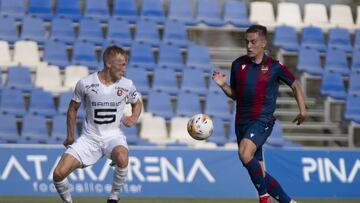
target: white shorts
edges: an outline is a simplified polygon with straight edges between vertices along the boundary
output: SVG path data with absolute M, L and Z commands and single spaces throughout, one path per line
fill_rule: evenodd
M 82 167 L 86 167 L 94 164 L 101 158 L 105 155 L 107 158 L 111 159 L 111 153 L 114 148 L 119 145 L 124 147 L 128 150 L 128 146 L 126 141 L 126 137 L 123 135 L 110 136 L 106 138 L 100 140 L 96 140 L 86 135 L 82 135 L 71 145 L 68 148 L 65 153 L 69 154 L 75 157 L 80 163 Z

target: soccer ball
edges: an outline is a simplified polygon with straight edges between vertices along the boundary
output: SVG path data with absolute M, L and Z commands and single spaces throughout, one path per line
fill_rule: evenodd
M 190 136 L 195 139 L 198 140 L 204 140 L 208 138 L 213 132 L 213 123 L 211 119 L 208 115 L 204 114 L 196 114 L 188 121 L 187 126 L 187 130 Z

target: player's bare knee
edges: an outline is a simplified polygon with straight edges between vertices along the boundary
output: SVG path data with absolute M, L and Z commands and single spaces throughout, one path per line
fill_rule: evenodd
M 115 159 L 116 159 L 115 161 L 118 167 L 123 168 L 127 167 L 128 163 L 128 156 L 123 154 L 118 154 L 120 155 L 117 155 Z
M 111 159 L 115 162 L 118 167 L 123 168 L 127 167 L 128 163 L 128 150 L 125 148 L 121 146 L 117 146 L 119 147 L 114 148 L 112 152 Z
M 252 152 L 247 151 L 243 150 L 245 151 L 240 152 L 240 158 L 243 164 L 244 164 L 248 163 L 252 158 L 254 156 L 250 153 Z
M 251 160 L 253 156 L 252 150 L 250 150 L 247 146 L 243 146 L 241 147 L 240 147 L 238 151 L 240 159 L 243 164 L 245 164 Z
M 60 168 L 56 167 L 53 173 L 53 180 L 57 182 L 64 180 L 66 178 L 65 174 Z

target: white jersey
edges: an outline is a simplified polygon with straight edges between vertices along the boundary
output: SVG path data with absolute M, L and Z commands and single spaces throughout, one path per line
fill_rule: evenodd
M 72 100 L 83 104 L 85 109 L 85 118 L 82 135 L 90 136 L 94 138 L 103 138 L 121 134 L 120 125 L 126 103 L 135 103 L 140 97 L 139 93 L 137 92 L 132 80 L 123 77 L 118 81 L 110 86 L 106 86 L 99 81 L 98 72 L 96 72 L 79 80 L 76 85 Z

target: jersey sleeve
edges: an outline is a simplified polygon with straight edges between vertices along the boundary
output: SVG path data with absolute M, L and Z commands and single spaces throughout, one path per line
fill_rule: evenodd
M 236 69 L 235 71 L 236 67 L 236 61 L 234 61 L 231 66 L 230 79 L 230 86 L 232 89 L 236 89 Z
M 136 103 L 141 96 L 139 92 L 136 89 L 135 85 L 132 82 L 130 89 L 128 97 L 128 102 L 134 104 L 132 103 Z
M 278 63 L 280 67 L 280 70 L 279 79 L 289 86 L 291 86 L 291 85 L 295 80 L 295 78 L 293 74 L 283 65 L 279 63 Z
M 72 100 L 77 101 L 75 102 L 81 103 L 83 101 L 84 97 L 85 93 L 84 95 L 85 90 L 84 86 L 82 82 L 82 80 L 79 80 L 76 85 L 73 94 Z

